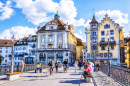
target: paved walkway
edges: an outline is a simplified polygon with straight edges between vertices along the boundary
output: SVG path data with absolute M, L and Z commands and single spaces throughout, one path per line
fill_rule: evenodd
M 95 81 L 91 83 L 87 83 L 81 75 L 83 71 L 84 70 L 77 70 L 77 73 L 74 72 L 74 68 L 72 67 L 70 67 L 67 72 L 68 73 L 64 73 L 63 70 L 63 68 L 61 68 L 59 69 L 59 73 L 54 73 L 53 75 L 49 75 L 49 72 L 46 77 L 46 73 L 47 69 L 43 69 L 43 73 L 34 73 L 34 71 L 31 71 L 26 73 L 20 74 L 20 78 L 19 79 L 14 81 L 10 81 L 6 80 L 6 76 L 5 75 L 1 76 L 0 77 L 0 85 L 3 86 L 122 86 L 120 85 L 107 76 L 101 72 L 100 71 L 98 72 L 94 72 L 93 75 L 93 81 Z
M 50 75 L 46 76 L 46 72 L 45 74 L 46 70 L 44 68 L 43 73 L 34 73 L 34 71 L 33 71 L 26 73 L 20 74 L 20 78 L 19 80 L 11 81 L 12 82 L 5 80 L 5 77 L 7 76 L 0 76 L 0 85 L 5 86 L 87 86 L 85 85 L 90 86 L 94 86 L 93 83 L 86 83 L 86 81 L 82 78 L 81 77 L 82 71 L 84 70 L 77 70 L 77 73 L 74 72 L 74 68 L 72 67 L 70 67 L 67 72 L 68 73 L 65 73 L 63 72 L 63 68 L 61 68 L 59 69 L 59 73 L 55 73 L 52 75 Z

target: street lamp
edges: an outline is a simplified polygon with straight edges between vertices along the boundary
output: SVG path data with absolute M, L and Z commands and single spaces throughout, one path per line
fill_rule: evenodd
M 14 54 L 14 45 L 15 39 L 13 34 L 12 40 L 13 44 L 12 51 L 12 55 L 11 68 L 11 73 L 13 73 L 13 66 Z
M 110 51 L 109 48 L 109 41 L 110 37 L 109 32 L 107 32 L 107 36 L 106 34 L 108 41 L 108 76 L 110 76 L 110 62 L 109 51 Z

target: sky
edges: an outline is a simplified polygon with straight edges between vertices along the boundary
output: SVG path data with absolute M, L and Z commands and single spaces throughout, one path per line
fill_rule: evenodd
M 124 27 L 124 36 L 128 36 L 130 34 L 128 33 L 130 30 L 130 19 L 129 14 L 130 16 L 130 9 L 129 11 L 130 5 L 130 0 L 0 0 L 0 39 L 10 39 L 13 35 L 14 34 L 17 39 L 24 37 L 26 37 L 30 34 L 36 34 L 37 28 L 39 25 L 42 26 L 51 20 L 55 19 L 54 18 L 54 14 L 58 11 L 61 20 L 65 23 L 72 24 L 74 27 L 74 32 L 75 36 L 82 39 L 82 41 L 85 41 L 85 30 L 86 26 L 89 30 L 89 23 L 92 19 L 94 13 L 95 14 L 96 20 L 100 23 L 103 18 L 106 16 L 103 16 L 107 13 L 109 17 L 115 21 L 117 23 Z M 94 12 L 93 10 L 94 8 Z

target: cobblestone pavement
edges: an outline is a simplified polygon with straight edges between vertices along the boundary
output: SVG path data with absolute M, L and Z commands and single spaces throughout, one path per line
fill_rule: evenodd
M 94 80 L 97 86 L 123 86 L 117 83 L 111 78 L 99 71 L 98 72 L 94 72 L 93 75 Z
M 50 75 L 46 76 L 46 71 L 48 70 L 44 69 L 43 68 L 43 73 L 34 73 L 34 71 L 29 72 L 21 74 L 20 73 L 20 78 L 19 80 L 11 81 L 12 82 L 5 80 L 5 77 L 7 76 L 0 76 L 0 85 L 5 86 L 94 86 L 93 83 L 86 83 L 86 82 L 83 77 L 82 79 L 81 76 L 83 70 L 77 70 L 77 73 L 74 72 L 74 68 L 72 67 L 70 67 L 67 72 L 68 73 L 64 73 L 63 70 L 63 68 L 61 68 L 59 69 L 59 73 L 55 73 L 52 75 Z

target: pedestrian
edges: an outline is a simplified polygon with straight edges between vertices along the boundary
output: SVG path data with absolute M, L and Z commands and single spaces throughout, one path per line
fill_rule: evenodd
M 56 74 L 58 71 L 58 67 L 59 65 L 57 61 L 56 60 L 55 66 L 56 70 Z
M 99 71 L 99 69 L 100 63 L 98 59 L 96 63 L 97 71 Z
M 21 73 L 23 73 L 24 65 L 25 64 L 24 61 L 25 61 L 24 58 L 21 62 Z
M 92 62 L 88 62 L 88 67 L 90 67 L 91 73 L 92 75 L 93 71 L 93 67 L 91 66 L 93 66 Z
M 76 60 L 74 64 L 75 72 L 76 74 L 77 69 L 77 65 L 78 65 Z
M 97 69 L 97 65 L 96 67 L 97 64 L 97 61 L 95 59 L 94 64 L 94 73 Z
M 79 69 L 81 69 L 82 63 L 79 59 Z

